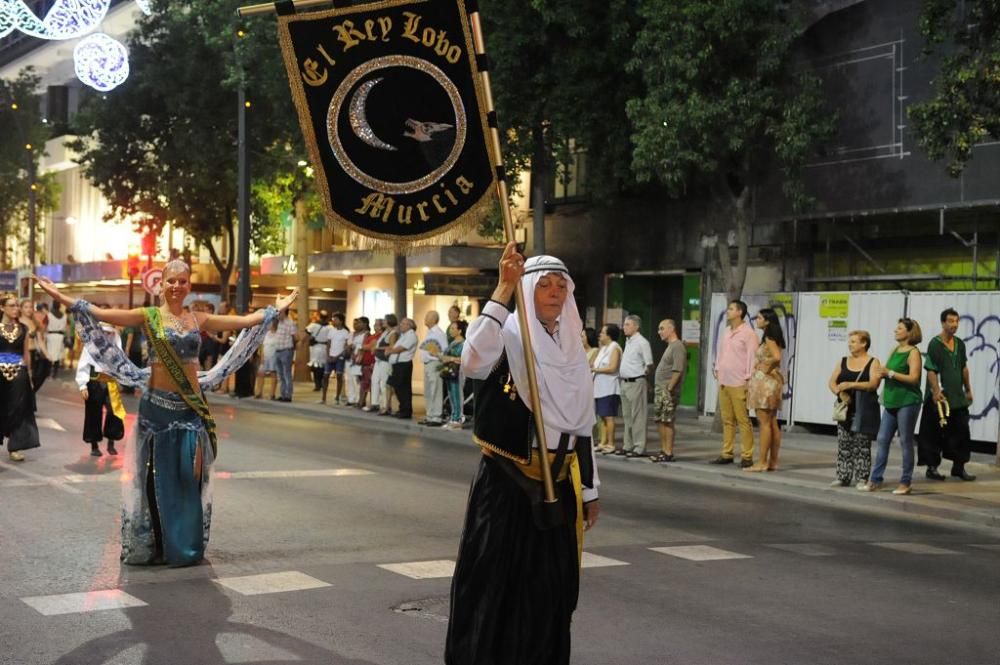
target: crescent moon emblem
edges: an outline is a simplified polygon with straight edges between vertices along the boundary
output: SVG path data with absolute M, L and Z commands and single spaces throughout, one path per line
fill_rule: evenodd
M 349 121 L 355 135 L 368 145 L 382 150 L 395 151 L 397 148 L 379 139 L 371 127 L 366 116 L 366 108 L 367 98 L 370 92 L 383 78 L 377 78 L 362 83 L 355 92 L 351 100 L 349 110 Z

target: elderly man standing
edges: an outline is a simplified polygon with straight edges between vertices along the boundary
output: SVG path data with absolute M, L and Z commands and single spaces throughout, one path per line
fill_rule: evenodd
M 450 613 L 444 662 L 448 665 L 569 665 L 572 617 L 578 599 L 583 532 L 595 525 L 599 518 L 598 479 L 590 436 L 595 418 L 589 365 L 580 340 L 582 324 L 573 296 L 574 284 L 563 262 L 552 256 L 537 256 L 525 261 L 511 242 L 501 258 L 499 283 L 479 318 L 470 325 L 461 360 L 468 377 L 478 380 L 475 405 L 474 437 L 483 454 L 472 486 L 451 591 Z M 530 407 L 530 390 L 521 323 L 509 308 L 518 281 L 524 292 L 525 312 L 537 374 L 537 387 L 548 451 L 540 451 Z M 540 452 L 552 460 L 552 478 L 557 499 L 545 520 L 537 509 L 542 499 Z
M 391 368 L 389 384 L 394 390 L 399 406 L 396 416 L 401 419 L 410 419 L 412 415 L 412 381 L 413 359 L 417 350 L 418 340 L 415 330 L 417 324 L 411 319 L 405 318 L 400 321 L 399 327 L 400 335 L 394 346 L 389 347 L 386 352 Z
M 424 369 L 424 393 L 426 405 L 426 417 L 418 424 L 434 427 L 440 427 L 443 423 L 442 415 L 443 409 L 443 383 L 441 375 L 442 364 L 438 357 L 448 347 L 448 341 L 445 334 L 438 325 L 439 321 L 439 313 L 431 309 L 425 316 L 424 323 L 427 328 L 427 333 L 423 342 L 419 348 Z
M 723 445 L 721 455 L 711 464 L 731 464 L 734 459 L 735 430 L 738 423 L 741 439 L 741 467 L 750 467 L 753 463 L 753 435 L 746 402 L 746 389 L 753 370 L 756 350 L 759 342 L 756 334 L 747 320 L 747 304 L 735 299 L 728 304 L 726 312 L 726 329 L 722 332 L 713 373 L 719 383 L 718 404 L 723 425 Z
M 619 376 L 621 384 L 621 397 L 624 426 L 624 438 L 623 449 L 614 454 L 621 454 L 628 458 L 645 457 L 646 446 L 647 420 L 648 415 L 647 396 L 647 376 L 653 366 L 653 359 L 650 344 L 639 331 L 641 320 L 637 315 L 630 315 L 625 318 L 622 329 L 627 338 L 619 369 Z

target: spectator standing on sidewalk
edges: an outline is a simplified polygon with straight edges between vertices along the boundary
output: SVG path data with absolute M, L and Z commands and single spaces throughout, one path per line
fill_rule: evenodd
M 653 366 L 652 352 L 648 341 L 640 334 L 641 318 L 635 315 L 630 315 L 625 318 L 623 329 L 627 339 L 622 357 L 619 373 L 621 388 L 622 412 L 624 424 L 624 434 L 623 453 L 626 458 L 644 457 L 646 453 L 646 441 L 648 410 L 647 385 L 647 376 Z
M 391 367 L 389 383 L 395 393 L 399 407 L 398 412 L 394 415 L 401 419 L 410 419 L 412 415 L 412 381 L 413 359 L 417 350 L 418 340 L 415 330 L 417 324 L 411 319 L 405 318 L 400 321 L 399 330 L 399 337 L 393 346 L 389 347 L 386 351 Z
M 443 380 L 441 375 L 442 365 L 440 356 L 448 348 L 448 341 L 446 335 L 438 325 L 440 319 L 437 311 L 431 310 L 426 313 L 424 321 L 427 331 L 424 340 L 420 345 L 420 352 L 424 370 L 424 391 L 426 407 L 426 417 L 418 423 L 435 428 L 444 424 L 443 417 Z
M 785 344 L 784 337 L 776 312 L 770 308 L 764 308 L 759 311 L 755 319 L 756 328 L 762 330 L 762 338 L 756 350 L 754 371 L 748 384 L 747 395 L 747 407 L 755 410 L 760 431 L 758 463 L 743 469 L 750 472 L 777 471 L 781 439 L 781 432 L 777 417 L 778 412 L 781 408 L 785 381 L 780 367 Z
M 461 374 L 460 368 L 462 351 L 463 351 L 468 324 L 464 321 L 458 319 L 451 323 L 447 332 L 450 341 L 447 348 L 440 357 L 442 368 L 442 375 L 445 386 L 449 393 L 450 421 L 444 425 L 444 429 L 458 430 L 462 429 L 464 419 L 462 407 L 464 403 L 460 378 Z
M 733 462 L 736 431 L 738 425 L 741 442 L 741 468 L 751 467 L 753 463 L 753 434 L 746 402 L 747 385 L 753 370 L 758 340 L 756 333 L 747 321 L 747 306 L 743 301 L 735 300 L 729 303 L 726 312 L 726 328 L 721 334 L 713 374 L 719 384 L 718 402 L 723 428 L 723 439 L 721 455 L 711 464 L 729 464 Z
M 888 459 L 890 443 L 898 430 L 902 451 L 902 470 L 900 484 L 892 493 L 900 495 L 910 494 L 914 462 L 913 437 L 922 399 L 920 388 L 921 372 L 921 353 L 915 346 L 923 340 L 919 324 L 914 320 L 905 317 L 900 319 L 895 331 L 897 346 L 890 355 L 884 367 L 880 368 L 879 377 L 885 381 L 882 400 L 884 408 L 878 434 L 876 459 L 868 482 L 862 491 L 876 491 L 881 488 Z
M 383 342 L 386 330 L 384 318 L 374 320 L 372 333 L 366 338 L 365 348 L 369 356 L 370 363 L 367 369 L 367 378 L 370 395 L 370 401 L 361 409 L 366 412 L 380 410 L 381 397 L 384 390 L 384 378 L 388 375 L 380 368 L 380 364 L 388 367 L 387 361 L 378 359 L 379 345 Z M 365 376 L 363 371 L 363 381 Z
M 52 363 L 51 369 L 53 378 L 58 377 L 59 371 L 62 367 L 62 360 L 65 355 L 65 337 L 67 326 L 67 316 L 62 309 L 61 303 L 54 301 L 48 319 L 48 326 L 46 336 L 48 355 Z
M 275 348 L 276 369 L 278 374 L 280 395 L 277 401 L 286 402 L 291 402 L 293 393 L 293 368 L 297 331 L 297 324 L 290 318 L 287 307 L 280 312 L 275 332 L 277 337 Z
M 327 345 L 320 340 L 320 333 L 329 326 L 329 313 L 325 310 L 319 310 L 317 318 L 306 327 L 306 332 L 309 336 L 309 360 L 308 364 L 314 383 L 314 392 L 318 392 L 322 389 L 323 377 L 327 356 Z
M 363 321 L 360 317 L 352 320 L 352 333 L 346 349 L 347 356 L 345 366 L 345 373 L 347 380 L 347 404 L 358 409 L 361 398 L 360 392 L 362 373 L 361 358 L 363 354 L 364 339 L 369 331 L 369 324 L 366 316 Z
M 870 334 L 862 329 L 850 332 L 848 342 L 849 356 L 845 356 L 835 367 L 828 383 L 830 389 L 840 401 L 848 403 L 845 420 L 837 423 L 837 437 L 838 447 L 836 473 L 837 477 L 831 484 L 845 487 L 853 485 L 859 490 L 864 488 L 871 473 L 871 442 L 878 434 L 880 426 L 880 412 L 877 391 L 881 381 L 881 366 L 879 360 L 869 355 L 871 341 Z
M 941 313 L 942 332 L 929 342 L 925 365 L 927 372 L 927 388 L 919 438 L 918 465 L 927 465 L 926 478 L 933 480 L 946 479 L 938 470 L 942 457 L 952 461 L 950 475 L 965 481 L 974 481 L 976 477 L 965 470 L 965 465 L 970 458 L 969 406 L 974 402 L 964 340 L 956 336 L 960 320 L 958 312 L 949 307 Z
M 276 346 L 278 340 L 276 331 L 277 319 L 268 326 L 259 352 L 260 358 L 256 380 L 255 399 L 261 399 L 269 376 L 271 379 L 270 400 L 276 400 L 277 376 Z
M 326 403 L 331 374 L 336 376 L 336 388 L 334 404 L 339 404 L 344 398 L 344 387 L 345 353 L 351 334 L 344 325 L 344 314 L 337 312 L 331 316 L 331 325 L 321 331 L 318 340 L 327 345 L 327 357 L 324 372 L 320 404 Z
M 594 395 L 596 416 L 603 421 L 602 438 L 595 450 L 604 454 L 624 454 L 624 450 L 616 453 L 615 436 L 616 419 L 619 410 L 621 389 L 619 379 L 619 371 L 622 355 L 622 350 L 618 343 L 621 333 L 620 328 L 614 324 L 606 324 L 600 331 L 598 337 L 599 351 L 591 366 L 594 379 Z
M 392 415 L 392 402 L 393 390 L 390 383 L 392 367 L 387 350 L 393 346 L 399 338 L 400 332 L 398 326 L 398 318 L 393 314 L 387 314 L 384 319 L 385 325 L 385 331 L 376 346 L 376 370 L 379 374 L 378 386 L 380 394 L 376 404 L 380 409 L 378 414 L 384 416 Z
M 654 377 L 654 420 L 658 426 L 662 452 L 651 457 L 650 461 L 656 463 L 674 462 L 675 418 L 687 365 L 687 350 L 677 334 L 676 323 L 671 319 L 664 319 L 659 323 L 658 332 L 660 338 L 667 346 L 657 366 Z

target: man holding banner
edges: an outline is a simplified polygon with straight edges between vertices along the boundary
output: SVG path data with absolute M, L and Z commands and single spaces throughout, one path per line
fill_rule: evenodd
M 484 380 L 477 391 L 475 438 L 484 453 L 472 489 L 454 580 L 445 659 L 449 665 L 562 665 L 570 663 L 570 620 L 577 601 L 583 532 L 598 520 L 597 479 L 590 437 L 594 420 L 590 369 L 579 341 L 582 327 L 567 266 L 552 256 L 533 257 L 526 262 L 511 241 L 501 258 L 499 283 L 481 318 L 470 326 L 462 356 L 464 375 Z M 478 10 L 464 0 L 397 0 L 298 14 L 295 8 L 325 3 L 306 0 L 245 7 L 241 15 L 278 12 L 279 36 L 294 100 L 328 222 L 364 236 L 369 247 L 403 253 L 423 244 L 448 244 L 476 226 L 499 200 L 507 242 L 513 240 L 514 230 Z
M 597 488 L 599 484 L 590 437 L 594 421 L 590 368 L 579 340 L 583 326 L 573 297 L 574 284 L 563 262 L 551 256 L 537 256 L 525 262 L 511 242 L 502 257 L 498 287 L 480 317 L 470 325 L 462 355 L 464 375 L 481 381 L 476 393 L 475 439 L 483 454 L 472 488 L 451 593 L 451 607 L 445 659 L 446 665 L 556 665 L 569 663 L 571 618 L 577 602 L 584 530 L 596 524 L 600 511 Z M 519 319 L 508 310 L 518 280 L 524 290 L 552 474 L 558 500 L 547 507 L 543 501 L 539 453 L 534 440 L 530 402 L 523 389 L 529 384 Z

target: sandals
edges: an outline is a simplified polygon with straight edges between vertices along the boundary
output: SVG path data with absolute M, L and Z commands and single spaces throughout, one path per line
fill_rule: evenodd
M 659 453 L 648 458 L 650 463 L 665 463 L 674 461 L 674 456 L 664 453 Z
M 627 456 L 628 454 L 622 449 L 616 449 L 613 453 L 609 453 L 616 456 Z

